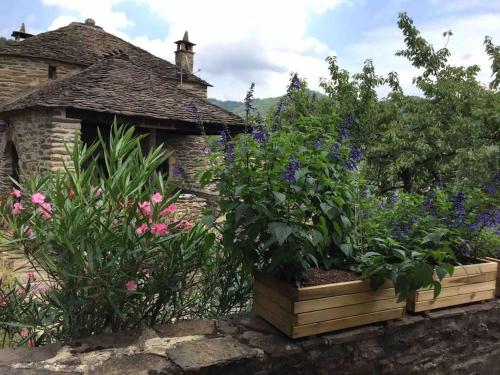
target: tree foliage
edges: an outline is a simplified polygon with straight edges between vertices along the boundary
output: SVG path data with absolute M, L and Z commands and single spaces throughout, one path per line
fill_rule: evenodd
M 496 167 L 500 161 L 498 143 L 500 139 L 500 95 L 497 90 L 500 80 L 499 66 L 500 60 L 500 47 L 494 45 L 490 37 L 485 38 L 485 48 L 492 61 L 493 79 L 488 89 L 478 81 L 479 66 L 473 65 L 468 67 L 452 66 L 449 62 L 450 53 L 446 46 L 437 50 L 422 36 L 407 14 L 402 13 L 399 17 L 398 25 L 404 35 L 405 49 L 397 51 L 396 55 L 407 58 L 418 71 L 413 81 L 422 94 L 415 96 L 405 94 L 400 86 L 397 73 L 391 73 L 386 77 L 377 76 L 371 60 L 366 61 L 361 73 L 353 75 L 339 67 L 335 57 L 328 57 L 331 80 L 320 83 L 342 116 L 354 116 L 353 137 L 362 147 L 366 156 L 366 175 L 368 180 L 379 193 L 400 189 L 422 192 L 437 184 L 452 184 L 458 181 L 467 186 L 487 185 L 494 178 Z M 376 89 L 385 84 L 391 88 L 390 94 L 382 100 L 378 99 Z M 453 36 L 450 30 L 442 35 L 447 39 Z

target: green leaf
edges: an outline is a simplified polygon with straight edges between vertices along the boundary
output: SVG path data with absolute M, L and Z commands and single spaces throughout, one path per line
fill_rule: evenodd
M 438 276 L 439 280 L 441 280 L 448 274 L 447 270 L 442 267 L 437 266 L 436 269 L 435 269 Z
M 281 204 L 285 202 L 286 196 L 286 195 L 280 192 L 273 192 L 273 194 L 277 202 L 277 203 Z
M 273 222 L 268 224 L 268 230 L 271 234 L 275 236 L 280 246 L 281 245 L 282 245 L 290 235 L 293 232 L 291 227 L 285 223 L 279 222 Z
M 434 287 L 434 299 L 438 297 L 441 292 L 442 287 L 440 282 L 436 281 L 435 280 L 433 285 Z
M 351 257 L 353 253 L 353 248 L 351 244 L 341 244 L 340 247 L 341 251 L 348 257 Z
M 345 229 L 347 230 L 351 228 L 352 225 L 350 220 L 344 215 L 341 215 L 341 220 Z

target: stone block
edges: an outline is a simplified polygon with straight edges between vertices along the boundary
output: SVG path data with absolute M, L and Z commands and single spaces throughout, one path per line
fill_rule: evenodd
M 214 335 L 217 333 L 217 329 L 216 320 L 209 319 L 199 320 L 183 320 L 179 321 L 175 324 L 171 324 L 157 325 L 153 327 L 154 329 L 160 337 L 176 337 L 192 335 Z
M 206 370 L 214 371 L 216 368 L 226 366 L 236 362 L 242 362 L 246 360 L 253 359 L 261 355 L 260 351 L 243 344 L 231 337 L 222 337 L 220 338 L 215 338 L 182 343 L 167 351 L 169 359 L 186 372 L 190 372 Z
M 249 346 L 261 349 L 268 355 L 274 358 L 291 356 L 302 353 L 302 350 L 300 346 L 292 342 L 287 338 L 273 334 L 265 334 L 254 331 L 247 331 L 238 336 L 238 340 L 248 344 Z

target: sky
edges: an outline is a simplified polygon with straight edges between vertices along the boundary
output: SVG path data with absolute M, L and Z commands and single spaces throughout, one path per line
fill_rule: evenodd
M 251 82 L 256 82 L 255 97 L 279 96 L 285 91 L 290 72 L 296 72 L 308 82 L 310 89 L 319 89 L 319 78 L 328 78 L 326 57 L 335 54 L 341 67 L 353 73 L 359 72 L 365 59 L 372 59 L 378 74 L 384 75 L 397 70 L 403 87 L 408 94 L 419 94 L 410 82 L 417 72 L 403 57 L 396 57 L 394 53 L 403 47 L 403 38 L 397 26 L 397 13 L 404 11 L 408 13 L 424 36 L 438 48 L 444 47 L 443 31 L 452 30 L 453 36 L 447 45 L 452 54 L 451 63 L 458 65 L 478 64 L 481 68 L 479 79 L 485 83 L 489 82 L 491 74 L 490 63 L 483 47 L 484 36 L 490 35 L 496 44 L 500 44 L 500 0 L 258 0 L 249 1 L 233 0 L 26 0 L 18 1 L 0 0 L 0 36 L 7 37 L 24 22 L 27 32 L 35 34 L 67 25 L 71 22 L 93 18 L 98 26 L 169 61 L 174 62 L 175 41 L 181 39 L 185 30 L 189 31 L 190 40 L 195 43 L 194 69 L 199 76 L 212 84 L 208 95 L 222 100 L 242 100 Z M 380 96 L 387 93 L 381 88 Z

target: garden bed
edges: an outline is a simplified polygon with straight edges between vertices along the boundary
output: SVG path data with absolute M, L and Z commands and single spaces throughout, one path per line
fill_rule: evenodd
M 486 260 L 482 263 L 460 266 L 456 266 L 452 277 L 446 276 L 441 282 L 442 289 L 438 297 L 434 299 L 434 292 L 433 288 L 417 290 L 407 301 L 407 309 L 412 312 L 419 312 L 469 303 L 487 300 L 495 298 L 497 278 L 498 261 L 492 261 Z
M 359 280 L 295 288 L 286 283 L 262 274 L 255 274 L 253 308 L 256 313 L 291 338 L 296 338 L 379 322 L 404 317 L 404 302 L 398 304 L 392 282 L 387 282 L 375 291 L 371 288 L 369 280 Z

